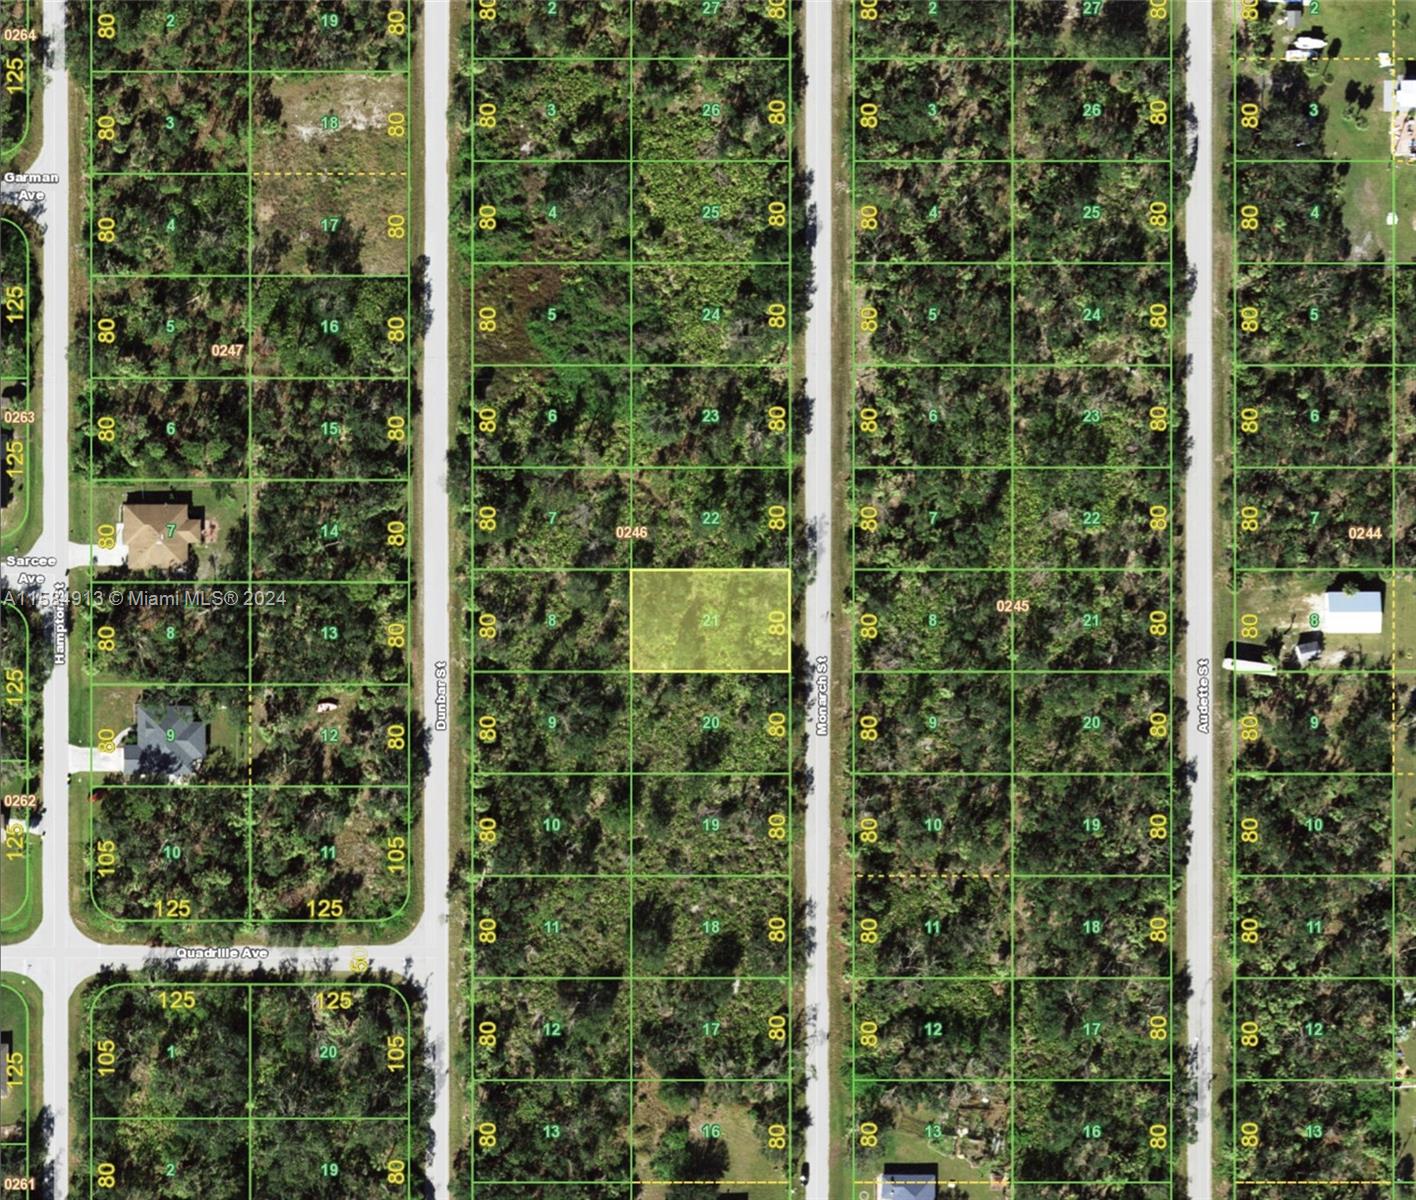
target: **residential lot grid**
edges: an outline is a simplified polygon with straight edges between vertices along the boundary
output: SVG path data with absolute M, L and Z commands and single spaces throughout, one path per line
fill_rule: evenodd
M 153 1200 L 190 1195 L 191 1182 L 201 1182 L 203 1195 L 227 1197 L 351 1195 L 413 1197 L 411 1049 L 416 1043 L 407 998 L 387 984 L 349 980 L 322 982 L 208 982 L 177 978 L 166 982 L 118 982 L 96 989 L 83 1012 L 87 1093 L 85 1171 L 91 1200 L 129 1196 Z M 339 1075 L 352 1070 L 378 1082 L 379 1113 L 347 1111 Z M 165 1078 L 195 1094 L 216 1096 L 214 1112 L 173 1111 L 173 1099 L 152 1085 Z M 294 1072 L 303 1073 L 308 1085 L 291 1113 L 280 1082 Z M 159 1012 L 161 1036 L 145 1039 L 144 1017 Z M 227 1086 L 225 1092 L 194 1087 L 193 1072 Z M 360 1039 L 368 1024 L 388 1031 L 373 1044 Z
M 76 709 L 70 741 L 89 749 L 71 799 L 84 810 L 87 917 L 104 932 L 162 929 L 169 941 L 210 937 L 213 927 L 312 928 L 374 938 L 409 907 L 414 891 L 413 559 L 417 529 L 410 462 L 416 334 L 413 148 L 420 138 L 412 74 L 418 5 L 366 0 L 157 5 L 87 0 L 81 39 L 87 42 L 87 311 L 81 316 L 89 391 L 73 458 L 84 485 L 70 539 L 89 548 L 74 640 Z
M 852 676 L 849 829 L 853 868 L 849 931 L 848 1197 L 868 1200 L 886 1180 L 934 1182 L 963 1194 L 1171 1196 L 1175 1153 L 1174 864 L 1175 413 L 1177 19 L 1169 3 L 896 3 L 856 0 L 851 5 L 851 563 Z
M 1231 260 L 1230 481 L 1220 509 L 1229 524 L 1230 658 L 1236 665 L 1223 690 L 1233 750 L 1230 775 L 1229 1087 L 1218 1120 L 1235 1195 L 1410 1196 L 1416 1111 L 1410 1088 L 1411 1006 L 1416 997 L 1416 881 L 1412 858 L 1416 669 L 1416 551 L 1413 547 L 1413 352 L 1407 332 L 1416 258 L 1412 200 L 1416 193 L 1407 75 L 1416 49 L 1416 8 L 1405 0 L 1309 3 L 1294 14 L 1244 0 L 1231 4 L 1229 148 Z
M 471 146 L 468 193 L 471 346 L 468 641 L 470 648 L 470 1185 L 473 1197 L 587 1199 L 746 1193 L 752 1200 L 783 1200 L 793 1194 L 797 1148 L 793 761 L 797 733 L 786 661 L 793 639 L 795 338 L 792 258 L 797 4 L 771 0 L 523 6 L 481 1 L 468 8 Z M 659 601 L 630 615 L 631 585 Z

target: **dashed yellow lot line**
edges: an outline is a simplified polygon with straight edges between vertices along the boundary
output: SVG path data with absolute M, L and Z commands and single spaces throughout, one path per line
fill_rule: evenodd
M 289 171 L 253 171 L 253 175 L 264 177 L 310 177 L 317 176 L 322 177 L 343 176 L 388 177 L 407 177 L 407 171 L 356 171 L 318 170 L 306 171 L 293 170 Z
M 981 879 L 1006 878 L 1010 876 L 1011 872 L 1004 870 L 989 872 L 901 872 L 879 873 L 857 873 L 856 878 L 861 879 L 938 879 L 961 878 Z

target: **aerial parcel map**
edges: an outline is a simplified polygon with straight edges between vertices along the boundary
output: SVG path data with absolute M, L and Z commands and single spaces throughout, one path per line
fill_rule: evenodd
M 1416 0 L 0 0 L 0 1188 L 9 1200 L 1416 1200 Z

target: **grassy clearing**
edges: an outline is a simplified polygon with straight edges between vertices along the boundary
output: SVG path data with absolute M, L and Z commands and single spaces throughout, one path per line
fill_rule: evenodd
M 1389 2 L 1373 3 L 1369 0 L 1323 0 L 1319 14 L 1306 13 L 1294 34 L 1311 34 L 1327 38 L 1330 53 L 1344 57 L 1368 57 L 1374 59 L 1380 53 L 1393 52 L 1392 6 Z M 1292 39 L 1279 37 L 1277 43 L 1280 53 Z M 1374 70 L 1377 64 L 1374 60 L 1371 64 Z
M 23 861 L 0 861 L 0 944 L 18 942 L 30 936 L 38 926 L 42 918 L 42 837 L 26 834 Z
M 254 197 L 254 218 L 258 233 L 257 255 L 268 271 L 283 273 L 345 273 L 400 274 L 405 270 L 405 241 L 388 236 L 389 216 L 402 216 L 406 206 L 403 178 L 352 175 L 329 176 L 258 177 Z
M 1410 671 L 1416 668 L 1416 573 L 1398 572 L 1389 586 L 1391 619 L 1394 623 L 1395 670 Z
M 1396 234 L 1396 253 L 1398 262 L 1409 263 L 1416 259 L 1416 161 L 1402 160 L 1397 163 L 1394 169 L 1395 202 L 1393 210 L 1397 215 Z
M 27 426 L 6 426 L 7 434 L 22 434 L 19 444 L 25 459 L 23 477 L 16 479 L 9 504 L 0 513 L 0 554 L 25 554 L 38 538 L 42 523 L 41 503 L 43 493 L 41 424 L 37 423 Z M 31 402 L 38 405 L 41 401 L 36 388 L 31 394 Z
M 1288 659 L 1300 636 L 1313 630 L 1312 618 L 1315 613 L 1321 623 L 1324 594 L 1343 573 L 1337 572 L 1252 573 L 1241 578 L 1239 597 L 1240 613 L 1251 613 L 1258 617 L 1259 641 L 1265 641 L 1276 634 L 1282 637 L 1282 665 L 1292 666 Z M 1392 629 L 1388 623 L 1377 635 L 1326 634 L 1322 655 L 1310 665 L 1310 670 L 1362 665 L 1370 669 L 1392 652 Z M 1367 578 L 1371 586 L 1382 586 L 1386 592 L 1386 623 L 1396 619 L 1398 654 L 1416 655 L 1416 614 L 1411 611 L 1416 602 L 1416 576 L 1400 574 L 1393 583 L 1389 573 L 1372 572 Z
M 389 129 L 406 125 L 406 82 L 401 76 L 337 75 L 279 77 L 270 84 L 271 99 L 278 108 L 259 117 L 255 126 L 253 170 L 260 176 L 269 172 L 378 172 L 402 179 L 406 170 L 406 133 L 390 134 Z M 402 114 L 405 120 L 391 119 L 389 114 Z
M 959 1131 L 969 1128 L 963 1124 L 956 1130 L 948 1130 L 941 1136 L 931 1136 L 926 1130 L 937 1129 L 938 1112 L 934 1109 L 922 1107 L 896 1121 L 895 1127 L 882 1141 L 882 1158 L 885 1163 L 929 1164 L 935 1168 L 940 1181 L 959 1181 L 960 1185 L 952 1190 L 950 1194 L 981 1198 L 990 1194 L 988 1174 L 969 1159 L 983 1156 L 985 1149 L 982 1141 Z M 1001 1118 L 1006 1124 L 1006 1114 Z
M 725 1191 L 746 1191 L 750 1200 L 778 1200 L 782 1192 L 782 1184 L 765 1182 L 783 1177 L 781 1166 L 770 1161 L 762 1151 L 760 1131 L 746 1105 L 734 1103 L 720 1096 L 703 1098 L 685 1107 L 680 1099 L 664 1097 L 657 1084 L 648 1084 L 636 1103 L 636 1127 L 640 1150 L 638 1175 L 652 1177 L 656 1172 L 650 1164 L 653 1148 L 676 1116 L 684 1116 L 691 1131 L 717 1125 L 729 1157 L 722 1176 L 725 1181 L 755 1181 L 722 1185 Z M 672 1200 L 673 1188 L 657 1182 L 642 1185 L 643 1200 Z
M 70 738 L 73 745 L 97 746 L 99 730 L 109 729 L 119 736 L 119 746 L 132 739 L 120 736 L 136 726 L 135 710 L 143 701 L 144 685 L 104 685 L 93 687 L 90 693 L 86 687 L 78 689 L 79 700 L 76 706 L 71 700 Z M 197 711 L 197 717 L 208 722 L 208 750 L 225 749 L 237 762 L 244 762 L 246 755 L 246 689 L 242 687 L 218 689 L 225 700 L 208 711 Z M 156 716 L 163 705 L 149 701 L 149 706 Z
M 69 542 L 91 543 L 91 530 L 96 522 L 96 518 L 91 519 L 91 514 L 98 511 L 95 505 L 91 508 L 88 483 L 76 473 L 71 473 L 68 486 L 69 529 L 68 534 Z
M 1321 56 L 1301 65 L 1310 85 L 1318 91 L 1327 115 L 1323 147 L 1293 152 L 1321 156 L 1323 151 L 1335 160 L 1373 160 L 1352 165 L 1346 178 L 1344 212 L 1356 257 L 1385 257 L 1390 238 L 1386 217 L 1391 208 L 1390 151 L 1391 115 L 1383 111 L 1383 86 L 1399 67 L 1400 50 L 1393 35 L 1392 8 L 1386 3 L 1375 4 L 1367 0 L 1325 0 L 1318 15 L 1306 14 L 1296 30 L 1288 30 L 1279 15 L 1272 24 L 1274 59 L 1281 57 L 1299 35 L 1324 38 L 1328 43 Z M 1277 62 L 1252 62 L 1246 69 L 1253 75 L 1268 74 Z M 1395 69 L 1392 64 L 1394 51 L 1398 56 Z M 1387 66 L 1377 56 L 1387 55 Z
M 43 1107 L 44 1077 L 42 1053 L 43 997 L 38 987 L 28 977 L 7 971 L 0 973 L 0 1029 L 17 1031 L 15 1049 L 24 1054 L 25 1086 L 11 1089 L 10 1094 L 0 1100 L 0 1127 L 24 1121 L 27 1115 L 32 1118 Z
M 1416 777 L 1397 777 L 1395 798 L 1396 814 L 1396 834 L 1399 870 L 1408 870 L 1412 855 L 1416 848 Z M 1410 770 L 1409 764 L 1405 769 Z
M 1397 1085 L 1398 1100 L 1395 1125 L 1400 1140 L 1395 1144 L 1396 1161 L 1400 1161 L 1412 1153 L 1416 1140 L 1416 1082 L 1409 1076 L 1410 1064 L 1416 1061 L 1416 1032 L 1409 1032 L 1398 1044 L 1399 1062 L 1406 1065 L 1407 1075 Z
M 1343 192 L 1343 219 L 1351 237 L 1353 258 L 1380 259 L 1388 258 L 1391 239 L 1388 215 L 1392 210 L 1391 181 L 1392 166 L 1385 163 L 1353 163 L 1346 177 Z M 1398 248 L 1402 240 L 1398 235 Z
M 667 570 L 637 569 L 630 572 L 630 670 L 652 672 L 675 671 L 785 671 L 790 669 L 786 614 L 790 609 L 790 572 L 784 569 L 748 568 L 733 570 Z

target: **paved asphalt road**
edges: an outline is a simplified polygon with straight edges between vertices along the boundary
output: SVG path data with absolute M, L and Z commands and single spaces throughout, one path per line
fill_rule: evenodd
M 1215 670 L 1214 580 L 1214 315 L 1223 309 L 1214 293 L 1213 163 L 1215 118 L 1213 100 L 1214 6 L 1204 0 L 1191 0 L 1188 93 L 1198 122 L 1198 155 L 1185 215 L 1186 253 L 1197 274 L 1187 335 L 1190 369 L 1186 387 L 1188 426 L 1192 440 L 1185 503 L 1185 580 L 1187 721 L 1185 754 L 1197 771 L 1191 797 L 1192 839 L 1185 884 L 1187 941 L 1193 989 L 1187 1008 L 1187 1026 L 1199 1088 L 1197 1138 L 1187 1149 L 1188 1194 L 1196 1198 L 1213 1196 L 1212 1102 L 1214 998 L 1214 777 L 1213 688 L 1223 685 Z
M 832 629 L 833 380 L 832 375 L 832 205 L 834 125 L 832 106 L 832 22 L 834 5 L 827 0 L 810 0 L 805 5 L 805 167 L 811 176 L 811 198 L 818 235 L 813 253 L 814 295 L 806 329 L 806 392 L 812 404 L 812 421 L 805 448 L 805 523 L 815 534 L 816 558 L 805 601 L 805 648 L 813 669 L 813 682 L 829 681 Z M 807 911 L 814 930 L 814 949 L 808 961 L 805 993 L 807 1105 L 811 1120 L 805 1138 L 805 1161 L 809 1168 L 808 1200 L 829 1195 L 831 1073 L 829 1066 L 831 980 L 828 971 L 828 954 L 835 917 L 830 894 L 832 811 L 829 721 L 817 721 L 816 704 L 829 705 L 829 693 L 814 689 L 806 710 L 807 764 L 812 783 L 805 802 L 805 880 Z

